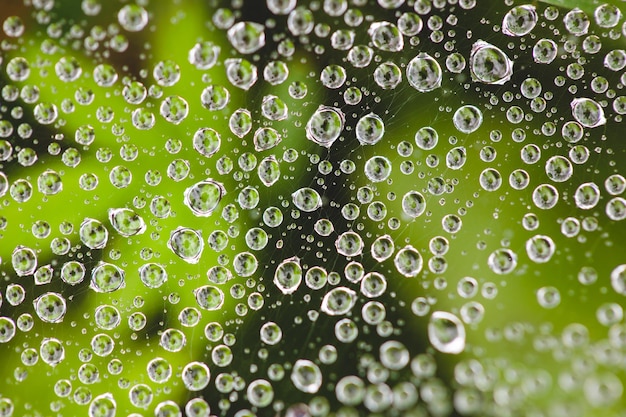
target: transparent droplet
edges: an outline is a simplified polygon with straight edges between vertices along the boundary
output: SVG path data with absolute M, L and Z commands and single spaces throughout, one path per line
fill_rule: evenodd
M 294 257 L 283 260 L 277 267 L 275 272 L 273 282 L 282 293 L 286 295 L 294 293 L 300 285 L 302 281 L 302 269 L 299 258 Z
M 199 262 L 203 248 L 203 240 L 201 236 L 201 232 L 193 229 L 182 227 L 178 227 L 171 233 L 166 246 L 175 254 L 185 261 L 191 264 L 195 264 Z
M 42 321 L 50 323 L 57 323 L 62 321 L 64 316 L 66 313 L 66 302 L 64 298 L 61 294 L 52 292 L 47 292 L 36 298 L 33 302 L 36 314 Z
M 370 181 L 375 182 L 381 182 L 386 180 L 391 174 L 392 169 L 392 165 L 388 158 L 381 156 L 376 155 L 372 157 L 366 161 L 364 169 L 366 176 Z
M 199 182 L 186 189 L 184 193 L 184 204 L 190 209 L 194 215 L 202 217 L 210 216 L 217 208 L 226 191 L 222 184 L 208 178 L 207 180 Z
M 83 281 L 86 273 L 86 269 L 84 265 L 80 262 L 76 261 L 69 261 L 64 263 L 61 269 L 60 276 L 62 281 L 70 285 L 77 285 Z
M 153 72 L 153 76 L 158 85 L 166 87 L 174 85 L 180 80 L 181 74 L 180 67 L 175 61 L 169 60 L 159 61 L 155 66 Z
M 90 284 L 90 288 L 99 293 L 108 293 L 113 292 L 125 286 L 125 274 L 122 269 L 113 264 L 101 261 L 92 271 Z
M 360 290 L 361 294 L 368 298 L 375 298 L 380 296 L 384 294 L 387 288 L 387 281 L 384 275 L 377 272 L 370 272 L 364 275 L 361 281 Z
M 453 73 L 458 74 L 462 73 L 466 67 L 467 63 L 465 58 L 461 53 L 455 52 L 447 56 L 445 63 L 446 63 L 446 67 L 449 71 Z
M 560 304 L 561 298 L 560 294 L 557 288 L 548 286 L 539 289 L 536 294 L 537 300 L 540 306 L 547 309 L 551 309 L 555 308 Z
M 108 216 L 112 227 L 121 235 L 125 237 L 128 237 L 141 234 L 146 230 L 146 225 L 142 217 L 141 217 L 131 209 L 123 208 L 117 209 L 108 209 Z
M 283 334 L 282 330 L 276 323 L 272 322 L 267 322 L 263 324 L 260 330 L 260 337 L 262 342 L 271 346 L 275 345 L 281 341 Z
M 148 362 L 147 367 L 147 373 L 150 380 L 156 383 L 163 383 L 169 380 L 172 374 L 172 368 L 168 361 L 164 358 L 156 357 Z M 151 398 L 152 394 L 150 391 L 149 395 Z
M 418 129 L 415 135 L 415 141 L 418 147 L 424 150 L 430 150 L 434 149 L 437 145 L 438 141 L 438 132 L 433 128 L 429 126 Z
M 394 259 L 394 264 L 399 273 L 406 277 L 416 277 L 421 271 L 423 267 L 423 258 L 417 249 L 410 245 L 408 245 L 398 251 Z
M 388 235 L 384 235 L 379 237 L 372 243 L 371 248 L 371 255 L 376 261 L 381 262 L 391 257 L 395 249 L 395 245 L 393 239 Z
M 362 253 L 363 245 L 363 241 L 361 237 L 358 233 L 351 231 L 347 231 L 338 236 L 337 240 L 335 242 L 335 247 L 338 253 L 342 255 L 347 257 L 351 257 L 359 255 Z
M 230 100 L 230 92 L 225 87 L 218 85 L 210 85 L 203 90 L 200 97 L 203 107 L 211 111 L 216 111 L 224 109 L 228 104 Z
M 375 22 L 371 24 L 368 32 L 375 47 L 383 51 L 394 52 L 402 51 L 404 44 L 403 37 L 397 26 L 389 22 L 384 21 L 380 22 Z
M 152 402 L 153 398 L 153 394 L 152 390 L 148 385 L 142 384 L 138 384 L 131 387 L 129 391 L 129 398 L 132 405 L 139 408 L 145 408 Z M 150 368 L 147 369 L 150 370 Z
M 547 64 L 551 63 L 556 58 L 558 51 L 558 46 L 553 40 L 544 38 L 538 41 L 533 48 L 533 58 L 536 63 Z
M 584 210 L 588 210 L 594 208 L 598 204 L 600 197 L 600 189 L 596 184 L 592 182 L 588 182 L 580 185 L 576 190 L 574 194 L 574 200 L 577 207 Z
M 491 270 L 495 273 L 501 275 L 510 273 L 516 268 L 517 264 L 517 256 L 514 252 L 509 249 L 503 249 L 498 249 L 493 252 L 489 255 L 488 261 L 488 265 Z
M 438 62 L 431 56 L 425 53 L 420 53 L 409 62 L 406 69 L 406 74 L 409 84 L 419 92 L 430 92 L 440 87 L 442 82 L 443 72 Z
M 360 118 L 356 125 L 356 136 L 361 145 L 373 145 L 379 142 L 382 138 L 385 132 L 385 127 L 381 117 L 373 113 L 370 113 Z
M 532 198 L 535 206 L 541 209 L 547 210 L 553 208 L 557 203 L 559 199 L 559 194 L 557 189 L 553 186 L 549 184 L 542 184 L 537 186 L 533 192 Z
M 311 188 L 307 187 L 300 188 L 292 194 L 292 199 L 295 206 L 300 210 L 304 212 L 312 212 L 318 209 L 322 206 L 322 198 L 319 193 L 315 190 Z
M 65 358 L 65 351 L 63 345 L 61 341 L 55 338 L 44 338 L 40 346 L 40 357 L 42 361 L 51 366 L 55 366 L 62 362 Z M 0 328 L 3 327 L 1 323 L 2 319 L 0 317 Z M 0 332 L 0 334 L 4 335 L 8 334 L 5 332 Z
M 251 54 L 262 48 L 265 44 L 265 37 L 264 26 L 258 23 L 252 22 L 240 22 L 233 25 L 228 31 L 228 39 L 234 48 L 241 54 Z
M 564 182 L 571 178 L 573 174 L 573 167 L 568 159 L 560 155 L 556 155 L 548 159 L 546 163 L 545 169 L 546 173 L 551 180 L 555 182 Z
M 262 183 L 267 187 L 269 187 L 276 183 L 280 178 L 280 165 L 275 156 L 272 155 L 263 159 L 260 163 L 257 170 L 258 176 Z
M 306 126 L 306 135 L 308 139 L 322 146 L 329 148 L 339 137 L 343 131 L 345 119 L 344 113 L 337 108 L 325 106 L 321 106 L 313 113 Z
M 470 55 L 470 72 L 473 80 L 487 84 L 501 85 L 509 81 L 513 73 L 513 63 L 503 51 L 497 47 L 479 39 L 472 47 Z
M 391 62 L 384 62 L 378 66 L 374 72 L 374 79 L 377 85 L 384 89 L 395 89 L 402 80 L 402 74 L 400 69 L 395 63 Z
M 457 170 L 462 168 L 465 163 L 467 159 L 467 155 L 465 147 L 456 147 L 447 152 L 446 158 L 446 166 L 453 170 Z
M 428 335 L 430 343 L 434 348 L 443 353 L 454 354 L 458 354 L 463 352 L 465 348 L 466 337 L 464 325 L 456 316 L 448 312 L 440 311 L 436 311 L 432 313 L 428 326 Z
M 287 26 L 292 35 L 297 36 L 310 34 L 314 27 L 314 16 L 312 12 L 307 8 L 303 6 L 300 6 L 291 11 L 289 14 L 287 22 Z
M 483 121 L 483 116 L 481 111 L 476 106 L 470 105 L 465 105 L 458 108 L 455 112 L 453 116 L 453 123 L 456 129 L 461 132 L 468 134 L 473 132 L 477 130 L 481 125 Z
M 142 7 L 138 5 L 132 4 L 128 4 L 130 5 L 123 6 L 118 13 L 118 21 L 122 27 L 126 30 L 130 32 L 136 32 L 140 31 L 147 25 L 148 21 L 148 14 L 146 10 Z
M 269 406 L 272 402 L 274 398 L 274 391 L 270 383 L 263 379 L 258 379 L 249 383 L 246 392 L 248 400 L 252 406 L 262 408 Z
M 98 396 L 93 399 L 89 405 L 88 414 L 89 417 L 114 417 L 116 413 L 117 409 L 117 404 L 112 394 L 106 393 Z
M 346 287 L 341 286 L 333 289 L 326 293 L 322 300 L 321 307 L 321 311 L 332 316 L 348 314 L 347 313 L 352 309 L 356 302 L 356 293 L 352 290 Z
M 115 328 L 120 324 L 121 320 L 121 316 L 119 310 L 115 307 L 111 305 L 101 305 L 96 308 L 94 316 L 95 321 L 98 328 L 104 330 L 111 330 Z
M 316 266 L 308 269 L 305 275 L 305 284 L 310 288 L 314 290 L 318 290 L 322 288 L 326 285 L 328 278 L 328 274 L 326 270 L 322 267 Z
M 267 6 L 270 11 L 274 14 L 279 15 L 286 15 L 290 13 L 296 6 L 297 2 L 296 0 L 266 0 Z
M 245 59 L 234 59 L 233 58 L 225 60 L 224 64 L 226 68 L 226 75 L 231 84 L 236 87 L 247 91 L 251 86 L 255 84 L 258 78 L 258 72 L 257 67 L 247 60 Z
M 100 333 L 97 334 L 91 339 L 90 346 L 94 354 L 100 357 L 104 357 L 108 356 L 113 352 L 115 345 L 113 338 L 107 334 Z
M 322 71 L 320 75 L 320 80 L 324 86 L 330 89 L 337 89 L 344 85 L 346 81 L 347 77 L 346 69 L 339 65 L 332 64 L 325 67 Z
M 220 47 L 209 41 L 197 43 L 191 48 L 188 54 L 188 61 L 198 69 L 201 70 L 206 70 L 212 68 L 216 64 L 220 51 Z
M 282 140 L 281 135 L 275 129 L 268 127 L 260 128 L 256 130 L 254 135 L 253 140 L 255 151 L 260 152 L 271 149 L 277 146 Z
M 208 366 L 201 362 L 194 361 L 186 364 L 182 372 L 182 381 L 188 391 L 200 391 L 207 387 L 210 381 L 210 371 Z
M 114 85 L 118 78 L 118 75 L 115 68 L 108 64 L 98 64 L 94 69 L 93 74 L 93 78 L 97 85 L 104 87 L 110 87 Z
M 418 14 L 410 12 L 404 12 L 398 19 L 397 24 L 398 28 L 403 35 L 408 36 L 414 36 L 418 34 L 422 31 L 423 27 L 423 22 L 421 18 Z
M 82 243 L 91 249 L 101 249 L 105 247 L 108 240 L 108 231 L 100 221 L 93 219 L 87 218 L 83 220 L 80 226 L 79 235 Z
M 626 219 L 626 199 L 619 197 L 615 197 L 610 200 L 607 204 L 605 210 L 608 218 L 614 221 L 620 221 Z
M 575 36 L 581 36 L 586 35 L 588 31 L 590 26 L 590 21 L 586 14 L 579 8 L 575 8 L 569 12 L 563 17 L 563 22 L 567 31 L 571 34 Z
M 209 404 L 204 399 L 200 397 L 196 397 L 188 401 L 185 406 L 185 415 L 188 417 L 210 417 L 211 413 L 210 412 L 211 410 Z
M 214 286 L 206 285 L 197 288 L 193 291 L 197 302 L 199 306 L 203 309 L 208 310 L 217 310 L 221 308 L 224 302 L 224 294 L 222 290 Z
M 178 124 L 182 122 L 188 115 L 189 111 L 189 107 L 187 101 L 183 98 L 179 96 L 169 96 L 161 102 L 160 109 L 160 114 L 169 122 L 174 124 Z
M 549 236 L 541 235 L 536 235 L 529 239 L 526 243 L 526 250 L 529 257 L 533 262 L 539 263 L 543 263 L 548 262 L 556 251 L 556 246 L 553 240 Z
M 416 191 L 409 191 L 403 196 L 402 201 L 402 208 L 404 213 L 410 217 L 415 218 L 421 216 L 424 212 L 426 208 L 426 202 L 424 196 L 420 193 Z
M 294 363 L 291 375 L 291 380 L 297 389 L 305 393 L 314 394 L 320 389 L 323 379 L 322 373 L 318 366 L 306 359 L 299 359 Z
M 494 191 L 499 189 L 502 183 L 502 179 L 501 175 L 498 170 L 491 168 L 487 168 L 481 172 L 479 178 L 479 182 L 482 188 L 487 191 Z
M 606 124 L 606 120 L 602 106 L 594 100 L 587 98 L 575 98 L 571 103 L 572 114 L 574 118 L 578 122 L 584 127 L 593 128 Z
M 157 288 L 164 284 L 167 280 L 168 276 L 165 268 L 161 265 L 154 263 L 146 263 L 139 268 L 139 276 L 142 282 L 146 287 L 151 288 Z
M 350 63 L 356 68 L 364 68 L 368 66 L 371 62 L 374 55 L 374 51 L 369 47 L 365 45 L 357 45 L 349 49 L 347 58 Z
M 509 10 L 504 17 L 502 25 L 502 33 L 509 36 L 521 37 L 531 32 L 538 22 L 538 15 L 535 6 L 531 5 L 520 5 Z

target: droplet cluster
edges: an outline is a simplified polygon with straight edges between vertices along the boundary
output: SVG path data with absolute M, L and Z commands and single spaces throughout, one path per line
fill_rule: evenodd
M 624 311 L 626 188 L 622 123 L 626 108 L 626 25 L 620 4 L 592 2 L 498 3 L 480 0 L 272 0 L 147 2 L 31 0 L 0 6 L 0 355 L 0 417 L 41 415 L 136 416 L 448 416 L 622 416 L 626 355 Z

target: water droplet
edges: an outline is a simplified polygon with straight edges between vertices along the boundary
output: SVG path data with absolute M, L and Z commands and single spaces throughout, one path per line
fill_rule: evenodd
M 210 381 L 210 371 L 208 366 L 201 362 L 194 361 L 188 363 L 184 368 L 182 372 L 182 381 L 188 391 L 201 391 L 207 387 Z
M 279 264 L 275 272 L 273 282 L 282 293 L 286 295 L 294 293 L 300 285 L 302 281 L 302 269 L 299 258 L 293 257 L 284 260 Z
M 549 236 L 541 235 L 536 235 L 529 239 L 526 243 L 526 250 L 529 257 L 533 262 L 539 263 L 543 263 L 548 262 L 556 251 L 556 246 L 553 240 Z
M 321 311 L 332 316 L 348 314 L 356 303 L 356 292 L 348 288 L 342 286 L 333 289 L 326 293 L 322 300 Z
M 312 212 L 318 210 L 322 205 L 322 198 L 317 191 L 311 188 L 307 187 L 303 187 L 295 191 L 292 195 L 292 199 L 295 206 L 300 210 L 307 212 Z
M 216 63 L 220 52 L 220 47 L 209 41 L 196 43 L 191 49 L 188 54 L 188 61 L 198 69 L 201 70 L 207 70 L 213 67 Z
M 358 233 L 351 231 L 347 231 L 338 236 L 337 240 L 335 242 L 335 247 L 338 253 L 344 256 L 348 257 L 359 256 L 362 252 L 363 246 L 363 242 L 361 237 Z
M 263 324 L 260 330 L 260 337 L 262 342 L 271 346 L 275 345 L 281 341 L 283 334 L 282 330 L 276 323 L 272 322 L 267 322 Z
M 66 311 L 66 302 L 61 294 L 52 292 L 47 292 L 36 298 L 33 303 L 38 316 L 42 321 L 50 323 L 57 323 L 62 321 Z
M 253 140 L 254 146 L 256 151 L 260 152 L 271 149 L 278 145 L 282 141 L 282 137 L 280 135 L 275 129 L 269 127 L 257 129 L 254 135 Z
M 117 209 L 109 209 L 108 214 L 109 220 L 113 228 L 121 235 L 125 237 L 128 237 L 141 234 L 146 230 L 146 225 L 142 217 L 141 217 L 132 210 L 125 208 L 119 208 Z
M 579 8 L 575 8 L 569 11 L 564 17 L 563 20 L 566 30 L 571 34 L 575 36 L 581 36 L 587 34 L 590 26 L 590 21 L 586 14 Z
M 588 98 L 575 98 L 571 103 L 572 115 L 583 127 L 593 128 L 606 124 L 606 119 L 604 115 L 604 111 L 600 104 L 593 100 Z
M 291 380 L 297 389 L 303 392 L 312 394 L 317 393 L 322 384 L 322 374 L 318 366 L 309 360 L 299 359 L 294 364 L 291 375 Z
M 373 145 L 379 142 L 382 138 L 385 132 L 385 127 L 381 117 L 373 113 L 370 113 L 360 118 L 356 125 L 356 136 L 361 145 Z
M 92 271 L 90 285 L 93 290 L 100 293 L 108 293 L 113 292 L 125 286 L 125 274 L 123 270 L 113 264 L 101 261 Z
M 488 261 L 488 265 L 491 270 L 495 273 L 501 275 L 510 273 L 516 268 L 517 264 L 517 256 L 514 252 L 509 249 L 497 249 L 489 255 Z
M 184 204 L 190 209 L 194 215 L 202 217 L 210 216 L 217 208 L 226 191 L 222 184 L 211 179 L 207 179 L 207 180 L 199 182 L 186 189 L 184 193 Z
M 246 392 L 248 400 L 252 406 L 262 408 L 269 406 L 272 402 L 274 398 L 274 392 L 272 387 L 270 383 L 263 379 L 258 379 L 249 383 Z
M 470 105 L 465 105 L 458 108 L 455 112 L 453 116 L 453 123 L 456 129 L 461 132 L 468 134 L 473 132 L 477 130 L 481 125 L 483 121 L 483 117 L 482 113 L 476 106 Z
M 440 311 L 436 311 L 432 313 L 428 326 L 428 334 L 429 340 L 433 347 L 442 353 L 457 354 L 462 353 L 465 348 L 465 329 L 462 322 L 454 315 L 448 312 Z
M 440 87 L 441 85 L 443 74 L 442 70 L 438 62 L 431 56 L 425 53 L 420 53 L 409 62 L 406 69 L 407 80 L 411 86 L 420 92 L 430 92 Z
M 148 21 L 148 14 L 146 10 L 142 7 L 134 4 L 130 4 L 122 7 L 118 13 L 118 20 L 121 26 L 126 30 L 130 32 L 139 32 L 147 25 Z
M 199 306 L 203 309 L 208 310 L 217 310 L 221 308 L 224 302 L 224 293 L 218 288 L 214 286 L 206 285 L 197 288 L 193 291 L 197 302 Z
M 513 73 L 513 63 L 503 51 L 497 47 L 479 39 L 472 47 L 470 55 L 470 72 L 473 80 L 487 84 L 501 85 L 509 81 Z
M 265 37 L 264 26 L 258 23 L 252 22 L 240 22 L 233 25 L 228 31 L 228 38 L 234 48 L 241 54 L 251 54 L 262 48 L 265 44 Z
M 531 32 L 538 22 L 538 15 L 535 6 L 531 5 L 520 5 L 509 10 L 504 17 L 502 25 L 502 33 L 509 36 L 521 37 Z
M 182 227 L 178 227 L 171 233 L 166 246 L 175 254 L 185 261 L 191 264 L 195 264 L 199 262 L 203 249 L 203 240 L 201 236 L 201 232 L 193 229 Z
M 368 32 L 375 47 L 383 51 L 394 52 L 402 51 L 404 45 L 404 41 L 402 35 L 397 26 L 389 22 L 383 21 L 381 22 L 375 22 L 371 24 Z

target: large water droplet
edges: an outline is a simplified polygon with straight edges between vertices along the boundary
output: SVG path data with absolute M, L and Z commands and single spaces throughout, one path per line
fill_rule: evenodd
M 436 311 L 432 313 L 428 326 L 428 334 L 429 340 L 433 347 L 439 351 L 445 353 L 454 354 L 458 354 L 464 351 L 465 347 L 465 339 L 466 337 L 464 325 L 456 316 L 448 312 L 440 311 Z

